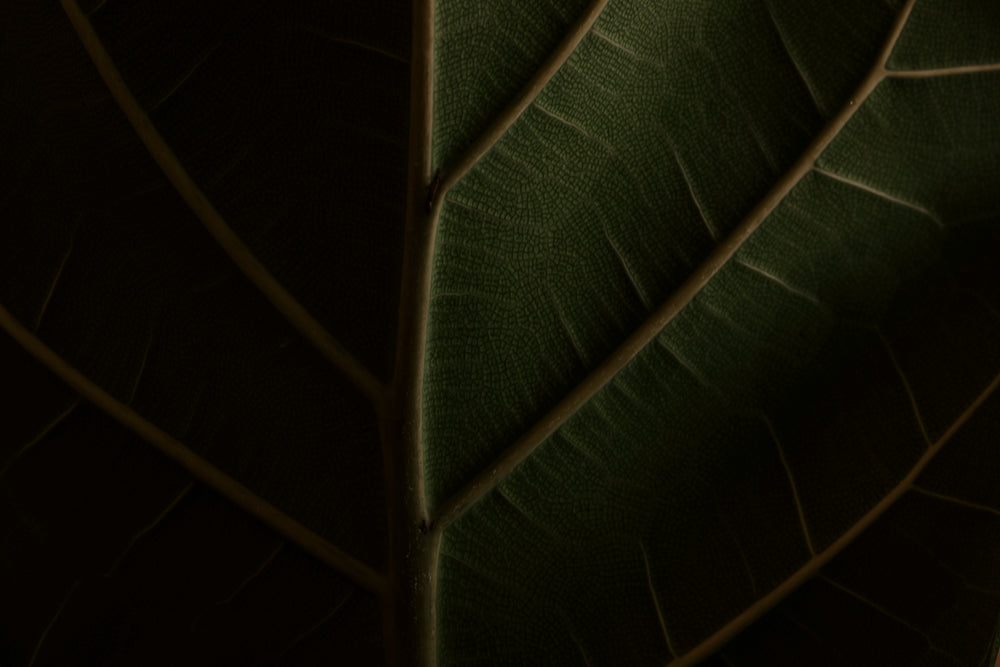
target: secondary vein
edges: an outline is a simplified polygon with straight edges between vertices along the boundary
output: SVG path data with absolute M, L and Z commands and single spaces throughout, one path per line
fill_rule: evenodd
M 201 481 L 317 558 L 370 591 L 381 594 L 385 586 L 385 577 L 364 563 L 324 539 L 250 490 L 114 397 L 71 365 L 45 344 L 0 305 L 0 327 L 30 354 L 88 401 L 176 462 Z
M 288 322 L 377 406 L 381 405 L 384 392 L 382 383 L 338 341 L 285 289 L 235 233 L 193 180 L 132 93 L 109 55 L 92 25 L 75 0 L 61 0 L 62 6 L 90 57 L 116 102 L 123 111 L 139 137 L 170 182 L 216 241 L 245 275 L 277 309 Z
M 692 667 L 713 654 L 744 629 L 774 607 L 805 582 L 810 579 L 896 503 L 907 492 L 914 489 L 914 483 L 920 474 L 963 425 L 967 423 L 981 406 L 1000 386 L 1000 375 L 997 375 L 936 442 L 927 450 L 898 484 L 826 549 L 816 554 L 782 583 L 685 654 L 670 663 L 665 667 Z
M 515 468 L 606 385 L 649 343 L 653 340 L 735 254 L 766 218 L 814 166 L 818 157 L 844 127 L 874 90 L 889 74 L 885 65 L 916 0 L 909 0 L 898 16 L 874 65 L 847 103 L 827 124 L 800 157 L 735 229 L 716 247 L 676 292 L 625 340 L 613 353 L 520 438 L 506 449 L 489 465 L 441 505 L 431 525 L 436 529 L 443 529 L 493 489 Z
M 589 32 L 609 0 L 593 0 L 557 47 L 503 111 L 495 118 L 493 122 L 444 174 L 434 205 L 433 218 L 436 221 L 444 196 L 506 133 L 509 128 L 534 101 L 545 86 L 566 62 L 582 40 Z

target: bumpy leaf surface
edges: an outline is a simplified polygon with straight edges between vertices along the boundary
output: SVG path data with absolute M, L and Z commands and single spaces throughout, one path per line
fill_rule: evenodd
M 61 0 L 61 4 L 16 0 L 0 7 L 0 365 L 6 393 L 0 416 L 0 664 L 682 665 L 992 665 L 1000 604 L 1000 6 L 990 0 L 738 0 L 256 1 Z

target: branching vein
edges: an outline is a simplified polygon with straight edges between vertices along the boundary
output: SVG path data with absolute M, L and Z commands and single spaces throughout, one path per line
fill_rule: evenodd
M 907 378 L 900 365 L 888 341 L 880 329 L 876 327 L 876 331 L 888 354 L 895 370 L 901 381 L 904 387 L 910 402 L 915 419 L 918 425 L 923 438 L 928 447 L 932 446 L 914 393 Z
M 678 655 L 672 644 L 666 624 L 652 578 L 648 557 L 643 543 L 640 540 L 639 545 L 642 554 L 648 588 L 653 601 L 657 616 L 664 639 L 670 653 L 675 659 Z
M 545 86 L 570 57 L 584 37 L 590 32 L 599 15 L 607 4 L 609 0 L 593 0 L 563 40 L 527 83 L 504 110 L 473 144 L 457 159 L 443 179 L 435 203 L 433 218 L 436 221 L 444 196 L 500 139 L 520 116 L 534 101 Z
M 47 637 L 58 621 L 59 618 L 65 609 L 81 582 L 79 579 L 72 584 L 47 625 L 40 636 L 37 642 L 33 652 L 27 664 L 27 667 L 32 667 L 35 663 Z
M 944 223 L 935 213 L 924 207 L 914 203 L 904 200 L 855 180 L 849 178 L 823 169 L 818 167 L 814 167 L 814 171 L 826 177 L 851 186 L 892 202 L 914 210 L 923 214 L 930 218 L 938 227 L 944 227 Z
M 890 78 L 926 78 L 948 76 L 975 73 L 1000 71 L 1000 63 L 991 63 L 989 64 L 984 64 L 960 66 L 941 68 L 918 70 L 888 70 L 886 76 Z
M 296 646 L 332 619 L 352 597 L 355 589 L 350 589 L 345 595 L 333 608 L 299 634 L 282 650 L 281 655 L 283 656 L 289 652 Z
M 674 149 L 674 157 L 691 198 L 713 241 L 718 241 L 718 234 L 705 213 L 694 191 L 692 183 L 682 162 L 679 153 Z
M 812 556 L 816 556 L 816 552 L 812 542 L 807 523 L 803 506 L 799 496 L 797 485 L 792 471 L 785 455 L 784 449 L 769 419 L 765 417 L 764 422 L 777 448 L 781 462 L 786 473 L 790 485 L 803 534 L 809 551 Z
M 876 610 L 883 615 L 921 635 L 932 652 L 937 653 L 946 657 L 956 664 L 963 664 L 959 660 L 943 651 L 935 645 L 927 634 L 914 625 L 863 595 L 841 584 L 828 576 L 822 574 L 817 577 L 831 586 L 856 599 L 866 605 Z
M 721 241 L 684 283 L 600 365 L 522 436 L 502 453 L 471 482 L 457 492 L 440 507 L 434 525 L 446 526 L 487 493 L 595 395 L 627 364 L 652 341 L 726 264 L 760 225 L 814 166 L 817 158 L 843 128 L 886 75 L 885 63 L 916 0 L 909 0 L 898 16 L 874 66 L 850 99 L 822 130 L 800 157 L 735 229 Z M 488 145 L 480 152 L 471 151 L 466 171 L 487 149 Z M 451 185 L 464 171 L 458 170 L 452 176 Z M 507 130 L 505 124 L 498 132 Z
M 283 540 L 277 546 L 254 571 L 244 578 L 232 593 L 224 599 L 219 601 L 217 604 L 222 605 L 229 604 L 239 595 L 257 578 L 263 573 L 283 550 L 286 544 Z
M 73 250 L 75 235 L 70 239 L 70 243 L 60 262 L 53 280 L 40 308 L 33 330 L 37 332 L 58 284 L 68 259 Z
M 58 415 L 49 423 L 33 438 L 17 450 L 0 468 L 0 478 L 7 474 L 11 467 L 28 451 L 40 442 L 58 425 L 68 417 L 71 412 L 79 405 L 81 399 L 77 396 L 62 413 Z
M 197 478 L 246 511 L 258 518 L 312 555 L 369 590 L 380 594 L 385 586 L 384 577 L 369 566 L 323 539 L 297 521 L 254 493 L 111 395 L 59 356 L 12 316 L 4 307 L 0 305 L 0 329 L 4 330 L 31 355 L 90 402 L 183 467 Z
M 794 287 L 782 279 L 756 266 L 737 258 L 735 262 L 745 267 L 750 270 L 762 275 L 781 286 L 788 291 L 819 305 L 823 305 L 821 301 L 815 296 L 809 293 Z
M 131 552 L 135 544 L 161 524 L 166 517 L 186 496 L 194 486 L 194 481 L 191 481 L 184 487 L 150 523 L 145 526 L 132 537 L 126 547 L 114 562 L 107 572 L 105 576 L 110 577 L 114 575 L 120 565 Z
M 692 667 L 707 658 L 816 574 L 839 553 L 849 545 L 910 490 L 918 477 L 934 457 L 969 420 L 1000 386 L 1000 374 L 998 374 L 934 444 L 921 457 L 892 490 L 827 548 L 817 554 L 775 588 L 690 651 L 671 663 L 666 667 Z
M 216 241 L 246 276 L 277 309 L 294 328 L 376 405 L 381 404 L 384 392 L 380 381 L 354 357 L 282 286 L 228 225 L 205 194 L 195 183 L 134 96 L 109 55 L 92 25 L 75 0 L 61 0 L 62 6 L 87 51 L 110 91 L 152 156 L 171 183 Z
M 823 113 L 824 111 L 813 88 L 802 67 L 796 59 L 790 47 L 786 36 L 782 28 L 776 18 L 769 2 L 764 3 L 768 15 L 773 26 L 790 60 L 808 93 L 816 109 Z
M 936 492 L 914 484 L 910 488 L 917 493 L 949 503 L 958 505 L 1000 516 L 1000 509 L 972 502 L 953 496 Z

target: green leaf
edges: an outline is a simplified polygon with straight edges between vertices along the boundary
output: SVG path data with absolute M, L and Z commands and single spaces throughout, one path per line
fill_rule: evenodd
M 1000 598 L 1000 92 L 1000 6 L 987 0 L 706 1 L 295 2 L 68 0 L 8 3 L 1 9 L 0 362 L 8 395 L 0 412 L 0 665 L 120 664 L 657 665 L 992 665 Z

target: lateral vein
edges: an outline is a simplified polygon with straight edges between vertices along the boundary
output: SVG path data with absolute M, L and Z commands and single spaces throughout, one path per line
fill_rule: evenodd
M 665 618 L 662 612 L 657 594 L 653 582 L 647 553 L 642 542 L 640 540 L 639 545 L 642 554 L 648 588 L 656 611 L 659 623 L 665 642 L 670 653 L 676 658 L 678 654 L 674 648 L 668 631 L 666 625 Z
M 811 83 L 806 75 L 805 71 L 795 57 L 790 46 L 787 36 L 778 21 L 771 7 L 770 2 L 764 1 L 765 9 L 783 47 L 804 86 L 809 94 L 812 101 L 816 109 L 822 113 L 823 109 Z
M 122 553 L 116 558 L 112 565 L 104 575 L 110 577 L 114 575 L 120 565 L 131 552 L 135 545 L 147 535 L 161 524 L 166 517 L 184 498 L 194 486 L 195 482 L 191 481 L 180 490 L 170 501 L 163 510 L 160 511 L 155 518 L 132 536 Z
M 957 75 L 974 73 L 1000 71 L 1000 63 L 990 63 L 988 64 L 972 65 L 916 70 L 887 70 L 886 76 L 889 78 L 926 78 Z
M 33 330 L 37 332 L 40 327 L 48 306 L 54 294 L 68 260 L 73 251 L 75 240 L 75 234 L 70 239 L 69 245 L 60 262 L 45 298 L 44 299 L 37 316 Z
M 907 394 L 914 416 L 924 440 L 928 447 L 932 446 L 916 397 L 908 380 L 900 364 L 887 339 L 880 328 L 876 327 L 876 331 Z
M 382 383 L 314 318 L 276 279 L 229 226 L 188 173 L 134 96 L 106 50 L 94 28 L 75 0 L 60 0 L 62 6 L 95 66 L 140 139 L 168 179 L 215 240 L 245 275 L 295 329 L 315 347 L 323 357 L 336 367 L 376 406 L 382 405 L 384 391 Z
M 72 583 L 64 597 L 57 608 L 53 616 L 41 634 L 37 642 L 33 652 L 27 664 L 27 667 L 32 667 L 37 659 L 48 635 L 55 626 L 72 597 L 81 583 L 79 578 Z
M 1000 510 L 984 505 L 953 496 L 933 491 L 915 484 L 911 486 L 911 490 L 915 492 L 947 503 L 954 504 L 989 513 L 1000 516 Z
M 444 528 L 484 496 L 607 384 L 627 364 L 656 337 L 734 255 L 763 221 L 814 166 L 817 158 L 843 128 L 887 74 L 885 64 L 916 0 L 908 0 L 906 6 L 901 10 L 876 62 L 850 99 L 822 130 L 793 165 L 742 221 L 708 256 L 686 281 L 602 363 L 520 438 L 497 456 L 494 461 L 440 506 L 432 526 Z M 450 176 L 449 186 L 457 179 L 457 171 Z
M 49 423 L 33 438 L 17 450 L 0 468 L 0 478 L 7 474 L 10 469 L 22 456 L 39 443 L 58 425 L 69 416 L 69 415 L 79 404 L 81 399 L 77 396 L 66 408 Z
M 950 658 L 957 664 L 962 664 L 961 662 L 943 651 L 932 642 L 931 638 L 917 627 L 912 624 L 901 617 L 891 612 L 883 606 L 879 604 L 858 592 L 840 583 L 828 576 L 821 574 L 818 578 L 833 587 L 854 598 L 863 604 L 876 610 L 883 615 L 901 625 L 921 635 L 930 649 L 934 652 L 944 655 Z
M 803 506 L 798 493 L 797 484 L 791 468 L 788 462 L 782 445 L 769 419 L 765 417 L 764 422 L 778 451 L 779 457 L 787 476 L 792 492 L 795 505 L 804 537 L 809 551 L 812 556 L 816 556 L 816 552 L 812 542 L 807 523 Z
M 944 223 L 935 213 L 920 205 L 900 198 L 883 191 L 867 185 L 863 183 L 830 171 L 815 166 L 813 170 L 817 173 L 823 176 L 869 193 L 881 198 L 911 209 L 923 214 L 930 218 L 938 227 L 945 227 Z
M 927 450 L 897 485 L 828 547 L 811 558 L 799 569 L 781 583 L 691 650 L 670 663 L 665 667 L 692 667 L 707 658 L 816 574 L 909 491 L 913 489 L 915 481 L 934 457 L 997 389 L 1000 384 L 1000 374 L 998 374 L 934 444 Z
M 589 32 L 609 0 L 593 0 L 557 47 L 503 111 L 495 118 L 493 122 L 457 160 L 443 177 L 435 202 L 433 220 L 437 220 L 439 210 L 445 194 L 501 139 L 510 127 L 534 101 L 545 86 L 570 57 L 582 40 Z
M 369 566 L 324 539 L 253 492 L 130 408 L 116 399 L 57 354 L 12 316 L 7 309 L 0 305 L 0 329 L 4 330 L 31 355 L 91 403 L 179 464 L 197 478 L 242 509 L 255 516 L 276 531 L 334 569 L 370 591 L 381 594 L 385 586 L 385 577 Z

